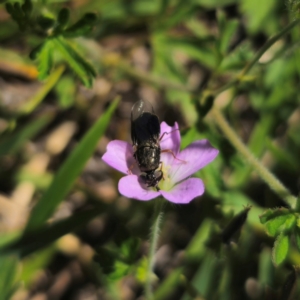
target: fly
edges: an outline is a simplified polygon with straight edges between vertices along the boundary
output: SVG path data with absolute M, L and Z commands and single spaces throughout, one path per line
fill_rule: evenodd
M 160 160 L 161 151 L 160 144 L 160 125 L 159 120 L 150 103 L 140 100 L 133 105 L 131 113 L 131 136 L 133 144 L 134 157 L 138 164 L 139 168 L 142 173 L 141 177 L 142 177 L 148 187 L 154 187 L 158 191 L 159 189 L 158 184 L 163 177 L 163 171 L 159 167 L 163 164 Z

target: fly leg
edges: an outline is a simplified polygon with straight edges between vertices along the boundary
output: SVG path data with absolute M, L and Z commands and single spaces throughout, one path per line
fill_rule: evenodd
M 161 160 L 159 164 L 160 166 L 159 170 L 161 173 L 162 179 L 165 180 L 164 174 L 162 170 L 163 166 L 163 162 Z
M 179 130 L 180 129 L 177 129 L 173 130 L 169 132 L 164 132 L 159 139 L 159 141 L 161 141 L 165 134 L 170 134 L 174 132 Z
M 176 156 L 171 149 L 164 149 L 166 150 L 162 150 L 161 153 L 168 153 L 172 154 L 173 158 L 180 161 L 184 163 L 188 163 L 187 162 L 176 157 Z
M 132 171 L 131 171 L 134 167 L 135 163 L 136 165 L 136 160 L 134 163 L 130 165 L 127 171 L 128 176 L 129 175 L 132 175 Z

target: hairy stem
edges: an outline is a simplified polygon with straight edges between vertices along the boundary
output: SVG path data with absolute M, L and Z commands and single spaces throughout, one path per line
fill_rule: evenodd
M 156 199 L 155 202 L 155 208 L 153 221 L 153 225 L 151 229 L 150 238 L 150 244 L 148 260 L 148 265 L 146 278 L 145 287 L 145 291 L 146 299 L 149 300 L 153 299 L 152 282 L 152 278 L 154 263 L 155 252 L 156 252 L 159 235 L 160 231 L 160 227 L 162 222 L 163 214 L 164 214 L 162 208 L 163 204 L 163 200 L 161 199 Z
M 246 146 L 235 133 L 226 120 L 219 109 L 213 107 L 212 112 L 216 122 L 228 139 L 233 145 L 244 157 L 253 167 L 261 177 L 279 197 L 283 199 L 287 205 L 289 205 L 292 209 L 296 209 L 297 202 L 297 198 L 291 194 L 289 190 L 266 168 L 258 161 Z

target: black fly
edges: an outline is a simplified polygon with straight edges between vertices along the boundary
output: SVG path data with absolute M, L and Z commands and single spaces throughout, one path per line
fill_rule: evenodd
M 142 173 L 141 177 L 143 178 L 148 187 L 155 187 L 158 192 L 158 184 L 163 177 L 163 172 L 159 167 L 161 163 L 160 158 L 161 150 L 159 140 L 160 142 L 160 127 L 159 120 L 150 103 L 140 100 L 133 105 L 131 113 L 131 135 L 134 151 L 134 156 Z

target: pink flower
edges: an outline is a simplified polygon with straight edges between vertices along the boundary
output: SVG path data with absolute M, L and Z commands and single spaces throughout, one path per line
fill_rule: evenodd
M 165 152 L 161 153 L 162 169 L 164 177 L 158 184 L 159 192 L 154 188 L 149 188 L 144 184 L 143 180 L 140 176 L 141 173 L 133 156 L 133 150 L 132 145 L 127 142 L 118 140 L 111 141 L 107 146 L 107 150 L 102 158 L 104 162 L 126 175 L 120 179 L 118 186 L 119 192 L 124 196 L 138 200 L 147 201 L 155 198 L 161 196 L 170 202 L 182 204 L 188 203 L 196 197 L 201 196 L 204 192 L 204 185 L 202 179 L 189 177 L 215 159 L 219 151 L 211 146 L 208 140 L 202 140 L 196 141 L 180 152 L 180 146 L 181 138 L 177 123 L 172 127 L 168 126 L 165 122 L 161 122 L 161 133 L 169 133 L 164 135 L 160 143 L 162 151 L 167 149 L 173 152 L 176 158 L 169 152 Z

